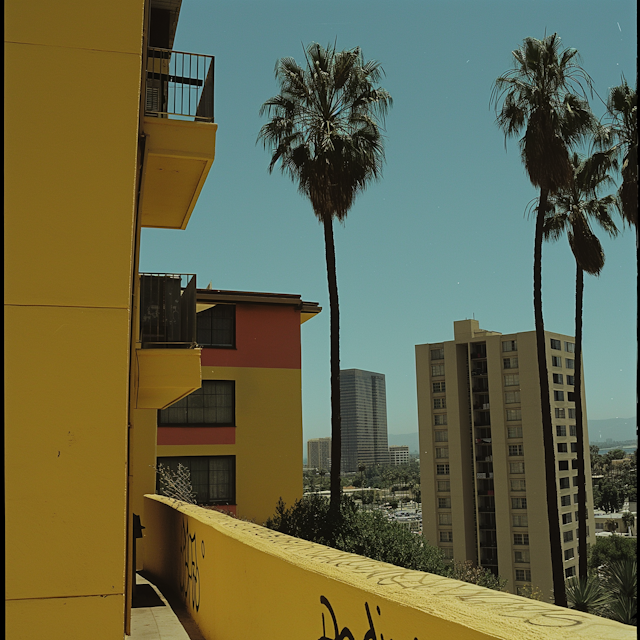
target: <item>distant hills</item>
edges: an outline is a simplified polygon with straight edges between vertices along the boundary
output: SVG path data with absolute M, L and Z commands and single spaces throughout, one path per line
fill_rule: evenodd
M 600 442 L 604 443 L 608 439 L 619 441 L 633 440 L 637 438 L 636 429 L 636 417 L 629 418 L 614 418 L 599 420 L 588 420 L 589 440 L 592 443 Z
M 614 418 L 598 420 L 588 420 L 589 439 L 591 443 L 605 443 L 607 439 L 618 441 L 636 440 L 636 417 L 629 418 Z M 389 445 L 408 445 L 411 453 L 419 453 L 419 448 L 418 431 L 404 434 L 388 434 L 388 441 Z

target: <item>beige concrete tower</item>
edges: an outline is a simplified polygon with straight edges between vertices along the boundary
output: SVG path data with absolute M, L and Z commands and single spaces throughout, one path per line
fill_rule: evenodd
M 531 585 L 541 589 L 546 600 L 552 600 L 551 558 L 546 500 L 542 425 L 535 331 L 505 335 L 496 332 L 480 330 L 477 320 L 454 321 L 454 341 L 416 345 L 416 362 L 424 538 L 442 549 L 448 559 L 472 561 L 507 579 L 509 591 L 523 594 Z M 556 490 L 561 523 L 565 577 L 577 573 L 577 454 L 574 393 L 574 337 L 545 332 L 556 462 Z M 594 536 L 591 472 L 587 467 L 588 536 Z M 582 399 L 585 430 L 585 458 L 589 461 L 589 451 L 584 388 L 582 384 Z

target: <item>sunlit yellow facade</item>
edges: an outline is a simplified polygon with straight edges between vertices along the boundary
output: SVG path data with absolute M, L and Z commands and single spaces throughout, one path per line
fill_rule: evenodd
M 144 349 L 140 339 L 138 258 L 141 225 L 185 228 L 214 157 L 216 125 L 210 120 L 182 120 L 176 126 L 165 112 L 145 116 L 146 67 L 149 21 L 155 10 L 164 11 L 164 46 L 170 50 L 181 2 L 116 0 L 108 5 L 77 1 L 13 0 L 5 4 L 5 405 L 6 628 L 7 638 L 121 638 L 128 629 L 132 551 L 132 514 L 142 507 L 132 500 L 137 484 L 140 495 L 154 485 L 146 464 L 155 453 L 155 414 L 159 409 L 200 386 L 200 350 Z M 165 171 L 162 188 L 173 191 L 173 218 L 157 208 L 158 173 L 165 165 L 175 168 L 170 176 Z

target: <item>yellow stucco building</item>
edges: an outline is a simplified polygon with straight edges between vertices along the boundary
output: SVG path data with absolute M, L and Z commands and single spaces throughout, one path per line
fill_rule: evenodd
M 132 516 L 143 512 L 142 494 L 153 491 L 157 411 L 201 387 L 201 350 L 195 347 L 195 280 L 156 273 L 140 280 L 138 266 L 141 227 L 185 229 L 214 158 L 216 129 L 213 116 L 213 57 L 171 51 L 181 0 L 116 0 L 107 7 L 91 2 L 10 1 L 5 4 L 5 331 L 6 630 L 8 638 L 121 638 L 129 628 L 133 546 Z M 193 63 L 188 78 L 177 70 L 184 59 Z
M 470 560 L 507 579 L 509 589 L 514 593 L 523 593 L 532 585 L 542 590 L 545 599 L 551 600 L 552 590 L 551 557 L 545 485 L 545 471 L 535 331 L 507 335 L 480 329 L 477 320 L 454 321 L 454 340 L 416 346 L 416 360 L 423 522 L 423 534 L 431 544 L 439 546 L 448 558 L 458 561 Z M 561 530 L 565 578 L 577 574 L 577 452 L 575 424 L 573 337 L 545 331 L 556 461 L 556 489 Z M 590 469 L 586 469 L 589 543 L 594 541 L 593 500 Z M 589 460 L 588 434 L 585 427 L 585 458 Z M 582 384 L 583 417 L 586 428 L 584 384 Z

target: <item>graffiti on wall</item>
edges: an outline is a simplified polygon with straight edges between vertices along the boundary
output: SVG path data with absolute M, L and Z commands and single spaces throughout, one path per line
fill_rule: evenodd
M 205 558 L 205 549 L 204 540 L 201 541 L 198 550 L 197 535 L 189 533 L 189 526 L 188 519 L 184 518 L 182 522 L 182 533 L 180 550 L 181 554 L 180 581 L 180 589 L 186 600 L 197 611 L 199 611 L 200 603 L 200 574 L 198 564 L 198 555 Z
M 323 635 L 317 640 L 360 640 L 355 637 L 350 628 L 346 626 L 341 629 L 332 606 L 329 601 L 325 596 L 320 596 L 320 603 L 326 608 L 331 618 L 331 622 L 333 627 L 332 631 L 333 635 L 327 636 L 326 621 L 324 611 L 322 614 L 322 619 Z M 368 602 L 365 602 L 365 610 L 369 627 L 364 634 L 361 640 L 384 640 L 383 634 L 377 635 Z M 378 605 L 376 609 L 378 616 L 381 616 L 381 611 Z M 419 639 L 414 637 L 414 640 Z

